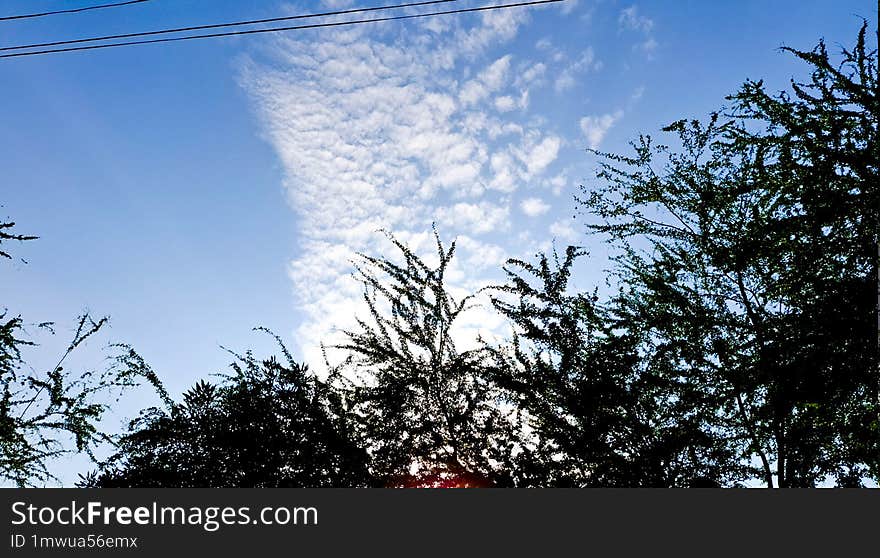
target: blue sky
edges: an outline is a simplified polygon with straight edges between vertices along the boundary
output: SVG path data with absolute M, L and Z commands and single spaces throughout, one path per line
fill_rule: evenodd
M 777 47 L 811 48 L 821 36 L 833 47 L 851 44 L 863 16 L 876 25 L 875 1 L 659 1 L 569 0 L 557 6 L 442 19 L 0 60 L 0 204 L 0 216 L 14 218 L 20 231 L 39 235 L 41 240 L 14 248 L 28 263 L 7 264 L 0 275 L 3 304 L 33 322 L 56 320 L 59 333 L 28 356 L 37 367 L 56 359 L 76 315 L 84 309 L 113 318 L 106 340 L 131 342 L 176 394 L 199 378 L 221 371 L 230 358 L 218 346 L 270 348 L 251 328 L 264 325 L 283 335 L 297 354 L 318 366 L 318 342 L 332 340 L 334 328 L 351 324 L 358 292 L 347 263 L 356 251 L 379 252 L 388 248 L 377 228 L 388 228 L 419 249 L 426 248 L 432 221 L 446 239 L 459 238 L 458 286 L 469 291 L 493 280 L 503 259 L 526 256 L 551 244 L 585 243 L 596 256 L 584 262 L 576 286 L 589 289 L 601 282 L 604 250 L 582 234 L 572 199 L 580 184 L 589 184 L 595 165 L 584 149 L 622 150 L 628 140 L 682 117 L 704 117 L 746 78 L 764 78 L 776 90 L 803 69 Z M 0 24 L 2 45 L 264 17 L 378 3 L 331 0 L 316 2 L 155 0 L 127 8 Z M 56 0 L 0 1 L 0 15 L 55 9 Z M 130 395 L 108 420 L 117 422 L 156 400 L 146 390 Z M 477 310 L 462 334 L 497 331 L 503 326 Z M 100 342 L 83 354 L 83 366 L 100 358 Z M 71 465 L 61 468 L 63 479 L 76 478 Z

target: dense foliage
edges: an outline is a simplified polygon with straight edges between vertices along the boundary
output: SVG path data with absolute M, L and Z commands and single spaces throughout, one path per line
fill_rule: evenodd
M 117 454 L 97 473 L 84 479 L 84 485 L 111 487 L 294 487 L 363 486 L 370 485 L 366 453 L 354 443 L 351 420 L 341 411 L 341 400 L 328 386 L 309 373 L 307 367 L 294 362 L 279 340 L 285 361 L 281 363 L 273 357 L 260 361 L 250 352 L 236 356 L 229 373 L 219 385 L 202 381 L 184 394 L 182 403 L 169 403 L 168 409 L 150 408 L 132 422 L 129 433 L 119 441 Z
M 675 382 L 656 372 L 663 363 L 640 351 L 645 330 L 626 327 L 610 308 L 601 307 L 594 293 L 569 293 L 568 283 L 575 259 L 584 253 L 570 246 L 563 259 L 541 255 L 536 263 L 513 260 L 509 262 L 507 284 L 498 288 L 499 293 L 514 295 L 513 302 L 496 296 L 494 306 L 516 326 L 517 333 L 510 346 L 494 350 L 493 377 L 515 405 L 530 417 L 532 460 L 520 464 L 525 484 L 541 486 L 716 486 L 740 479 L 742 470 L 730 450 L 715 440 L 706 424 L 708 409 L 691 406 Z
M 768 486 L 811 486 L 830 477 L 842 485 L 857 485 L 868 475 L 877 478 L 878 432 L 877 303 L 880 214 L 877 132 L 879 117 L 876 52 L 868 52 L 864 26 L 854 47 L 835 65 L 822 42 L 811 53 L 788 50 L 814 68 L 808 83 L 792 83 L 793 93 L 768 94 L 762 82 L 748 82 L 729 100 L 733 106 L 707 123 L 679 121 L 665 129 L 677 138 L 680 148 L 654 145 L 650 138 L 641 137 L 632 156 L 603 154 L 602 186 L 585 193 L 582 205 L 594 231 L 606 234 L 623 250 L 619 260 L 622 289 L 614 305 L 622 326 L 646 332 L 640 350 L 661 367 L 657 377 L 680 384 L 679 399 L 691 401 L 688 416 L 709 408 L 706 426 L 718 445 L 758 459 L 758 474 Z
M 388 259 L 363 256 L 357 274 L 363 285 L 369 317 L 358 320 L 359 330 L 347 332 L 347 341 L 338 347 L 351 355 L 336 371 L 340 378 L 351 378 L 347 388 L 352 410 L 359 419 L 363 444 L 370 450 L 373 472 L 385 486 L 440 485 L 448 483 L 494 486 L 510 486 L 512 467 L 510 454 L 516 435 L 513 423 L 500 406 L 498 390 L 485 374 L 487 348 L 458 349 L 453 331 L 461 315 L 468 311 L 473 296 L 454 297 L 446 283 L 446 275 L 455 252 L 455 243 L 445 249 L 435 232 L 437 265 L 430 266 L 394 237 L 390 239 L 399 252 L 401 263 Z

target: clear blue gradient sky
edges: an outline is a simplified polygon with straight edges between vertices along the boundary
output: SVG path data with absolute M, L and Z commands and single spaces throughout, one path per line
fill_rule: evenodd
M 349 319 L 342 277 L 349 252 L 379 246 L 361 238 L 381 224 L 418 243 L 433 220 L 447 236 L 464 235 L 470 239 L 462 257 L 491 262 L 547 246 L 548 241 L 589 243 L 572 217 L 577 186 L 589 182 L 594 165 L 584 149 L 623 150 L 628 140 L 682 117 L 704 117 L 746 78 L 765 78 L 774 90 L 786 86 L 789 76 L 803 76 L 803 67 L 777 49 L 783 45 L 809 50 L 823 36 L 832 49 L 852 43 L 863 16 L 876 29 L 876 1 L 784 0 L 775 1 L 571 0 L 558 7 L 530 10 L 503 20 L 464 15 L 453 22 L 405 22 L 348 32 L 326 30 L 148 46 L 48 56 L 0 60 L 0 216 L 15 219 L 19 232 L 39 235 L 41 240 L 12 248 L 29 263 L 4 264 L 0 277 L 1 303 L 30 322 L 56 320 L 60 333 L 27 355 L 36 366 L 48 366 L 59 353 L 75 316 L 84 309 L 113 318 L 109 340 L 134 344 L 176 395 L 200 378 L 222 371 L 231 358 L 218 347 L 269 349 L 269 344 L 249 329 L 265 325 L 283 336 L 300 356 L 313 357 L 322 332 Z M 226 0 L 155 0 L 130 7 L 0 24 L 2 45 L 264 17 L 342 6 L 381 4 L 364 1 L 293 2 Z M 437 102 L 432 128 L 402 137 L 396 110 L 373 111 L 368 103 L 382 92 L 423 108 Z M 89 2 L 0 0 L 0 15 L 50 10 Z M 145 390 L 128 396 L 108 420 L 112 425 L 157 401 Z M 449 164 L 461 172 L 454 177 L 441 175 L 441 154 L 465 144 L 473 150 Z M 579 287 L 601 283 L 600 264 L 586 265 Z M 310 193 L 326 189 L 340 204 L 320 204 Z M 59 466 L 62 479 L 71 482 L 81 462 Z M 376 157 L 399 164 L 400 174 L 375 168 Z M 101 343 L 91 344 L 83 358 L 99 358 Z M 385 57 L 382 73 L 368 67 L 375 56 Z M 367 185 L 349 176 L 371 168 Z M 509 170 L 516 177 L 503 184 L 492 182 Z M 465 45 L 455 37 L 481 38 L 481 44 Z M 428 156 L 416 144 L 423 139 L 432 149 Z M 347 233 L 330 229 L 326 221 L 340 223 Z M 334 83 L 343 83 L 348 93 L 338 96 Z M 316 109 L 326 97 L 328 113 Z M 329 152 L 326 164 L 314 161 Z

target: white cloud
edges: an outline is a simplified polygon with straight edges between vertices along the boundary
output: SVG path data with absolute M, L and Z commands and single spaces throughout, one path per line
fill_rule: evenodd
M 570 15 L 578 6 L 580 0 L 569 0 L 563 4 L 561 8 L 561 13 L 564 15 Z
M 642 42 L 637 44 L 634 48 L 646 54 L 650 58 L 656 50 L 658 46 L 658 42 L 652 37 Z
M 545 75 L 547 68 L 544 63 L 536 63 L 529 66 L 521 72 L 517 79 L 517 84 L 530 85 L 540 79 Z
M 451 206 L 438 208 L 435 213 L 435 220 L 440 230 L 447 230 L 466 231 L 476 235 L 483 234 L 507 227 L 508 223 L 509 210 L 506 206 L 502 206 L 489 202 L 475 203 L 458 203 Z
M 550 225 L 549 230 L 550 233 L 554 239 L 562 240 L 566 242 L 575 242 L 578 238 L 578 234 L 574 228 L 572 219 L 563 220 L 557 221 Z
M 633 93 L 630 97 L 631 102 L 637 102 L 641 100 L 644 95 L 645 91 L 645 86 L 639 86 Z
M 518 106 L 522 109 L 527 109 L 529 105 L 530 99 L 530 93 L 528 89 L 521 91 L 520 97 L 518 101 Z
M 610 129 L 623 115 L 623 111 L 619 110 L 613 113 L 610 113 L 597 116 L 586 116 L 580 120 L 580 126 L 582 131 L 588 142 L 588 146 L 592 149 L 597 149 Z
M 576 85 L 576 81 L 574 76 L 571 72 L 566 69 L 558 76 L 554 84 L 556 91 L 560 93 L 564 92 L 572 88 Z
M 539 136 L 535 134 L 526 140 L 527 144 L 526 150 L 524 154 L 521 153 L 521 157 L 526 166 L 529 178 L 542 173 L 558 156 L 559 151 L 562 142 L 561 138 L 555 136 L 541 137 L 540 141 L 536 141 Z
M 353 4 L 353 0 L 322 0 L 322 4 L 329 9 L 340 9 L 349 7 Z
M 619 15 L 618 22 L 620 29 L 638 32 L 644 36 L 644 40 L 637 42 L 633 47 L 633 51 L 643 52 L 650 60 L 659 45 L 652 34 L 654 27 L 654 21 L 646 16 L 640 15 L 636 4 L 622 10 Z
M 546 179 L 543 181 L 543 186 L 551 189 L 554 195 L 559 195 L 565 187 L 569 182 L 569 180 L 566 173 L 561 173 L 557 175 Z
M 522 248 L 514 242 L 506 246 L 488 237 L 510 228 L 510 194 L 531 181 L 544 182 L 564 143 L 559 136 L 512 119 L 516 109 L 528 108 L 528 86 L 546 72 L 544 65 L 520 62 L 510 55 L 485 60 L 487 49 L 511 39 L 528 16 L 526 11 L 486 12 L 475 26 L 452 20 L 421 34 L 404 25 L 358 26 L 302 38 L 290 35 L 271 40 L 267 59 L 244 61 L 240 80 L 253 99 L 265 136 L 278 155 L 284 170 L 284 184 L 297 217 L 299 247 L 289 272 L 303 319 L 295 337 L 307 362 L 320 363 L 320 342 L 333 342 L 335 328 L 352 326 L 360 290 L 351 276 L 351 260 L 357 252 L 376 254 L 388 249 L 387 240 L 375 231 L 386 228 L 406 242 L 426 242 L 433 221 L 447 241 L 459 235 L 459 265 L 486 270 L 504 261 L 506 251 Z M 468 288 L 481 286 L 481 276 L 460 273 Z M 524 63 L 531 74 L 524 83 L 512 68 Z M 467 78 L 463 67 L 475 68 Z
M 479 77 L 466 83 L 462 89 L 460 96 L 461 102 L 465 105 L 473 105 L 487 98 L 490 94 L 499 90 L 504 86 L 508 76 L 510 67 L 511 55 L 500 58 L 482 72 Z
M 573 88 L 577 82 L 577 77 L 581 74 L 591 70 L 597 71 L 601 69 L 602 65 L 602 61 L 597 61 L 592 47 L 587 47 L 575 61 L 564 68 L 558 76 L 554 84 L 555 90 L 561 93 Z
M 624 29 L 641 31 L 647 33 L 653 29 L 655 23 L 650 18 L 640 15 L 636 4 L 622 10 L 619 15 L 618 22 L 620 26 Z
M 509 112 L 515 110 L 517 107 L 517 101 L 511 96 L 503 96 L 495 99 L 495 106 L 498 111 L 503 112 Z
M 530 217 L 536 217 L 544 214 L 550 209 L 550 205 L 539 198 L 527 198 L 521 202 L 520 207 L 523 213 Z

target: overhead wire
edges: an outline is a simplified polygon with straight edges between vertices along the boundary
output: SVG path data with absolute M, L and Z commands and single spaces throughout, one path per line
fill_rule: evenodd
M 151 0 L 128 0 L 126 1 L 88 6 L 77 8 L 70 8 L 66 9 L 27 14 L 8 16 L 0 16 L 0 21 L 6 21 L 37 18 L 65 14 L 79 13 L 88 11 L 120 7 L 147 2 Z
M 303 14 L 288 16 L 192 26 L 131 33 L 108 35 L 86 38 L 37 43 L 23 45 L 0 47 L 0 51 L 7 51 L 51 47 L 92 42 L 160 35 L 204 30 L 211 29 L 273 23 L 284 21 L 319 18 L 369 12 L 417 7 L 453 2 L 460 0 L 421 0 L 421 1 L 385 6 L 340 10 L 311 14 Z
M 407 20 L 460 14 L 481 12 L 558 3 L 566 0 L 533 0 L 499 5 L 492 5 L 425 13 L 390 16 L 368 19 L 318 23 L 301 25 L 225 32 L 186 36 L 111 43 L 73 47 L 57 48 L 0 55 L 0 58 L 11 58 L 69 52 L 84 51 L 131 46 L 215 38 L 311 29 L 328 28 L 374 23 Z M 384 9 L 393 9 L 388 6 Z

